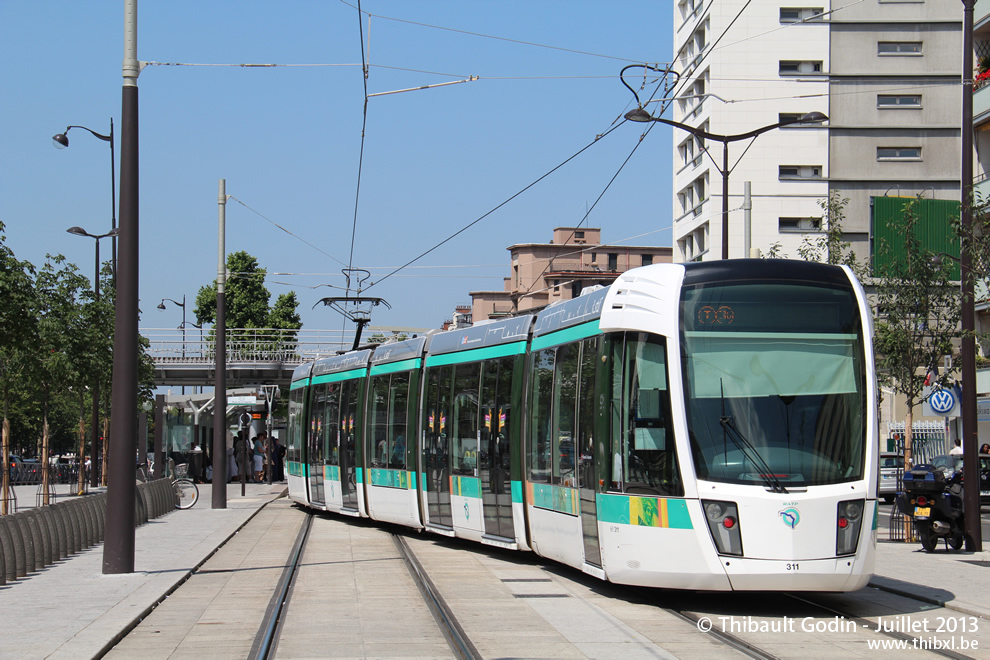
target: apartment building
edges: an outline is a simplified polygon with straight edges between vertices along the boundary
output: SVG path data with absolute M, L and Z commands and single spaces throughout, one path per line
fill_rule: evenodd
M 479 291 L 470 292 L 472 300 L 471 316 L 474 322 L 541 308 L 551 303 L 577 297 L 586 287 L 611 284 L 621 273 L 632 268 L 657 263 L 669 263 L 673 260 L 671 247 L 610 245 L 601 243 L 601 229 L 560 227 L 553 230 L 553 239 L 548 243 L 528 243 L 511 245 L 507 248 L 511 256 L 511 276 L 504 278 L 503 290 Z
M 872 256 L 872 199 L 889 196 L 959 199 L 960 91 L 962 4 L 956 0 L 839 0 L 833 3 L 751 2 L 744 0 L 680 0 L 674 7 L 674 62 L 682 80 L 671 108 L 661 116 L 719 135 L 738 135 L 817 111 L 830 117 L 826 124 L 794 124 L 767 131 L 754 139 L 729 142 L 729 257 L 744 257 L 744 184 L 751 182 L 751 246 L 761 251 L 796 257 L 800 245 L 821 235 L 822 202 L 834 193 L 845 199 L 843 231 L 861 260 Z M 722 251 L 722 144 L 673 128 L 674 164 L 673 228 L 675 261 L 718 259 Z M 661 108 L 648 108 L 656 116 Z

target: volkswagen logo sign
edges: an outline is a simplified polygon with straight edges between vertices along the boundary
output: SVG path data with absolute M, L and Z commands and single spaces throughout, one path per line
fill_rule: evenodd
M 939 414 L 945 414 L 950 412 L 955 406 L 955 398 L 953 394 L 950 390 L 940 389 L 933 392 L 929 399 L 929 403 L 933 411 Z

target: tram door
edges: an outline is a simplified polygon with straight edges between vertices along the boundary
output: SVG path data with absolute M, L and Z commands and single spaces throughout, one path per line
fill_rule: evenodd
M 356 474 L 357 455 L 356 438 L 358 434 L 356 427 L 358 407 L 358 380 L 352 380 L 342 383 L 340 402 L 340 432 L 339 436 L 340 472 L 342 499 L 342 508 L 358 509 Z
M 599 401 L 596 395 L 596 373 L 602 361 L 598 359 L 601 337 L 594 337 L 583 340 L 581 350 L 579 384 L 578 445 L 575 449 L 579 465 L 578 484 L 584 546 L 585 562 L 601 567 L 601 554 L 598 527 L 597 504 L 596 496 L 599 491 L 598 462 L 604 464 L 604 452 L 605 444 L 602 438 L 595 439 L 594 433 Z
M 327 385 L 314 385 L 311 402 L 307 438 L 307 471 L 309 476 L 310 500 L 313 504 L 325 505 L 324 485 L 325 437 L 324 418 L 327 396 Z
M 511 539 L 515 537 L 512 515 L 510 460 L 510 427 L 509 423 L 513 366 L 514 358 L 507 357 L 499 359 L 486 361 L 483 366 L 482 384 L 481 429 L 482 445 L 479 452 L 479 473 L 481 480 L 485 529 L 486 534 Z
M 421 461 L 427 495 L 427 515 L 430 523 L 452 527 L 452 518 L 450 498 L 449 445 L 449 435 L 451 427 L 451 394 L 454 366 L 445 366 L 438 368 L 430 369 L 427 374 L 427 383 L 424 403 L 422 456 Z

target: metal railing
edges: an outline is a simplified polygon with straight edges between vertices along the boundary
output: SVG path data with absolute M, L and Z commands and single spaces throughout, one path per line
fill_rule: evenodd
M 922 421 L 912 423 L 912 463 L 916 465 L 929 462 L 937 456 L 948 454 L 949 449 L 946 441 L 944 424 L 940 422 L 932 422 Z M 894 451 L 904 454 L 904 422 L 888 422 L 888 436 L 896 439 Z
M 352 332 L 324 330 L 245 329 L 226 329 L 226 360 L 228 364 L 241 363 L 269 363 L 298 364 L 320 357 L 330 356 L 350 347 L 354 336 Z M 212 329 L 202 333 L 194 331 L 173 329 L 143 329 L 139 332 L 150 341 L 148 353 L 155 363 L 184 364 L 213 364 L 216 358 L 214 333 Z

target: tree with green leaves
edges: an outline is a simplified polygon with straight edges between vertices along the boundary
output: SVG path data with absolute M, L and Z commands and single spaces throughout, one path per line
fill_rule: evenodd
M 904 396 L 907 409 L 905 420 L 905 465 L 910 468 L 912 435 L 913 409 L 920 402 L 926 383 L 943 386 L 948 377 L 947 373 L 939 373 L 938 367 L 944 356 L 954 354 L 954 342 L 960 335 L 960 288 L 950 277 L 952 264 L 924 246 L 917 230 L 919 219 L 917 207 L 918 199 L 905 204 L 903 213 L 894 220 L 898 244 L 893 245 L 880 241 L 877 260 L 875 344 L 879 376 L 896 392 Z
M 269 305 L 271 294 L 264 285 L 266 270 L 260 267 L 256 258 L 244 251 L 228 254 L 226 265 L 230 275 L 225 283 L 226 323 L 230 343 L 253 352 L 281 352 L 295 350 L 295 331 L 302 327 L 301 318 L 297 311 L 298 301 L 294 291 L 279 295 L 273 306 Z M 210 286 L 201 287 L 197 295 L 194 312 L 200 324 L 216 322 L 216 308 L 217 284 L 215 279 Z M 260 329 L 275 329 L 281 332 L 254 332 Z
M 28 262 L 18 260 L 5 242 L 4 225 L 0 221 L 0 298 L 3 302 L 0 306 L 0 392 L 3 408 L 2 437 L 2 463 L 3 473 L 0 477 L 2 492 L 2 514 L 8 514 L 9 471 L 11 442 L 10 409 L 12 389 L 18 386 L 23 377 L 30 345 L 35 329 L 35 312 L 36 302 L 33 285 L 34 267 Z
M 62 255 L 48 255 L 48 260 L 38 272 L 35 283 L 38 304 L 37 331 L 33 343 L 37 368 L 32 370 L 32 380 L 40 397 L 42 409 L 42 438 L 41 461 L 44 466 L 49 465 L 49 409 L 53 398 L 65 385 L 79 381 L 78 369 L 80 362 L 79 353 L 86 350 L 87 330 L 80 300 L 87 283 L 74 264 L 68 264 Z M 42 471 L 43 479 L 43 504 L 48 505 L 48 469 Z
M 860 262 L 855 252 L 851 250 L 851 243 L 845 239 L 843 227 L 845 219 L 845 208 L 850 199 L 843 197 L 840 191 L 831 191 L 827 199 L 820 199 L 818 203 L 823 212 L 821 219 L 821 233 L 815 239 L 805 238 L 798 250 L 799 257 L 807 261 L 813 261 L 835 265 L 849 266 L 861 281 L 869 276 L 867 262 Z

